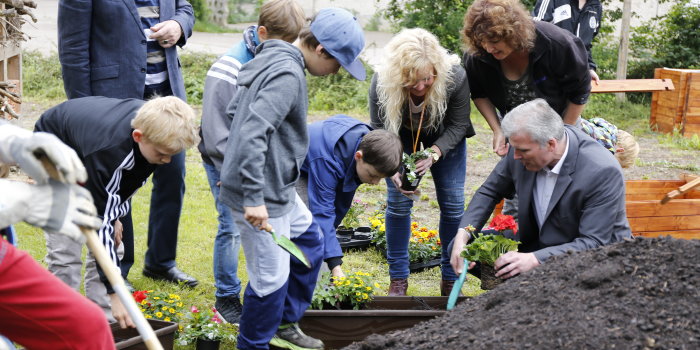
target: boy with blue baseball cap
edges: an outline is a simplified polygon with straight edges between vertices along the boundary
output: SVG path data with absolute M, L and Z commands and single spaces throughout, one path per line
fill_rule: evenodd
M 304 68 L 311 74 L 319 76 L 336 73 L 342 65 L 355 78 L 363 80 L 366 73 L 358 57 L 364 46 L 364 36 L 358 22 L 348 11 L 337 8 L 328 8 L 320 11 L 300 33 L 298 40 L 291 44 L 281 40 L 267 40 L 258 46 L 255 58 L 241 68 L 238 78 L 238 92 L 227 108 L 227 113 L 232 119 L 231 127 L 221 172 L 220 200 L 232 209 L 233 218 L 240 232 L 249 280 L 244 295 L 244 300 L 237 345 L 239 349 L 266 349 L 271 345 L 291 349 L 323 349 L 323 342 L 302 333 L 297 324 L 310 304 L 323 255 L 323 241 L 318 225 L 314 223 L 311 214 L 295 191 L 295 185 L 308 149 L 307 115 L 308 99 Z M 270 234 L 261 230 L 270 224 L 278 235 L 290 238 L 306 255 L 311 265 L 310 269 L 274 243 Z

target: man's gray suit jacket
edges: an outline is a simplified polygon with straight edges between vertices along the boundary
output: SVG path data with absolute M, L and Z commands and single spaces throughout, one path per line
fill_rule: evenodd
M 611 153 L 582 131 L 567 125 L 565 129 L 569 140 L 569 149 L 554 188 L 541 230 L 538 226 L 533 196 L 533 191 L 537 172 L 527 171 L 520 161 L 513 158 L 513 147 L 509 152 L 497 165 L 482 186 L 477 190 L 462 218 L 462 227 L 472 224 L 479 231 L 491 214 L 496 204 L 504 198 L 511 198 L 515 192 L 518 196 L 518 217 L 519 231 L 516 236 L 522 242 L 518 250 L 522 252 L 533 252 L 540 263 L 552 256 L 562 254 L 568 251 L 581 251 L 620 241 L 631 236 L 625 208 L 625 186 L 623 174 L 619 163 Z

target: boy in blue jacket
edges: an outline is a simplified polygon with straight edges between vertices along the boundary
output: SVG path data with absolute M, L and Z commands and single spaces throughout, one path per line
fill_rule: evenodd
M 304 67 L 310 74 L 320 76 L 337 72 L 341 65 L 354 77 L 361 80 L 365 78 L 366 72 L 358 57 L 364 46 L 364 39 L 361 27 L 348 11 L 337 8 L 326 8 L 321 10 L 300 33 L 298 40 L 293 45 L 281 40 L 268 40 L 258 46 L 255 58 L 242 67 L 238 76 L 238 91 L 227 110 L 232 122 L 221 173 L 220 200 L 231 208 L 236 226 L 240 231 L 249 279 L 245 292 L 237 346 L 241 349 L 266 349 L 271 345 L 291 349 L 322 349 L 324 343 L 301 332 L 297 323 L 310 303 L 322 257 L 322 240 L 318 226 L 313 222 L 311 214 L 294 190 L 308 147 L 307 123 L 308 98 Z M 280 236 L 291 238 L 308 257 L 312 267 L 308 268 L 274 243 L 270 234 L 261 230 L 269 223 Z
M 324 246 L 324 260 L 335 277 L 344 277 L 341 267 L 343 254 L 335 233 L 338 226 L 350 208 L 356 189 L 363 183 L 376 184 L 382 179 L 394 175 L 399 169 L 403 150 L 401 141 L 397 135 L 382 129 L 373 131 L 370 126 L 346 115 L 335 115 L 326 120 L 313 123 L 308 128 L 310 144 L 308 153 L 301 169 L 301 177 L 297 185 L 298 192 L 303 197 L 308 194 L 308 206 L 323 234 Z

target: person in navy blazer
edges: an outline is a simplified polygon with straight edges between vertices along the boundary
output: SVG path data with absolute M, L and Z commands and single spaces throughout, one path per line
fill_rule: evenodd
M 186 94 L 176 46 L 184 46 L 191 35 L 195 20 L 192 6 L 185 0 L 60 0 L 58 12 L 58 48 L 66 95 L 70 99 L 91 96 L 103 96 L 115 98 L 149 99 L 154 96 L 174 95 L 186 102 Z M 149 277 L 174 282 L 182 282 L 193 287 L 199 284 L 197 280 L 178 269 L 175 262 L 179 219 L 185 190 L 185 152 L 172 156 L 171 162 L 158 168 L 154 173 L 148 231 L 148 249 L 146 253 L 143 274 Z M 126 278 L 134 261 L 131 215 L 122 218 L 124 255 L 121 261 L 122 275 Z M 75 274 L 75 269 L 81 266 L 80 255 L 65 257 L 60 250 L 54 254 L 50 248 L 47 259 L 53 254 L 53 258 L 66 260 L 59 263 L 64 272 L 51 271 L 76 289 L 74 278 L 62 277 Z M 87 296 L 102 305 L 86 287 Z M 81 282 L 79 269 L 77 283 Z
M 64 82 L 65 92 L 69 99 L 88 96 L 103 96 L 117 98 L 134 98 L 143 99 L 146 76 L 147 48 L 148 39 L 143 30 L 140 17 L 134 0 L 60 0 L 58 14 L 58 48 Z M 165 51 L 168 76 L 173 95 L 186 100 L 183 78 L 179 66 L 176 45 L 182 47 L 191 35 L 194 24 L 194 13 L 190 4 L 185 0 L 160 0 L 160 8 L 161 30 L 153 34 L 151 39 L 157 39 Z M 178 30 L 180 35 L 175 37 Z M 177 24 L 180 28 L 173 28 Z
M 517 251 L 507 252 L 494 263 L 500 278 L 510 278 L 546 262 L 550 257 L 563 254 L 569 251 L 582 251 L 621 241 L 632 236 L 626 214 L 624 177 L 619 163 L 610 152 L 581 130 L 571 125 L 564 125 L 557 113 L 542 99 L 536 99 L 516 107 L 506 115 L 502 123 L 504 131 L 510 142 L 508 153 L 497 165 L 473 197 L 462 218 L 461 227 L 472 225 L 479 232 L 498 202 L 517 193 L 519 203 L 518 220 L 519 230 L 514 238 L 521 242 Z M 470 237 L 465 229 L 459 229 L 451 248 L 451 263 L 456 273 L 460 273 L 463 267 L 460 253 Z

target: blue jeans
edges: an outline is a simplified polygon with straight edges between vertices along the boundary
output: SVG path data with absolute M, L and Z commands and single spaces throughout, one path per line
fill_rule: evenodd
M 447 248 L 447 244 L 452 241 L 458 229 L 464 209 L 464 186 L 466 174 L 466 141 L 462 140 L 442 159 L 433 165 L 430 169 L 435 184 L 436 194 L 440 210 L 439 229 L 439 236 L 442 242 L 441 267 L 442 279 L 447 280 L 456 280 L 457 277 L 450 265 L 450 252 Z M 390 279 L 407 279 L 410 273 L 409 268 L 408 247 L 411 234 L 411 212 L 413 201 L 399 192 L 391 180 L 387 177 L 387 188 L 388 186 L 386 217 L 387 258 L 389 265 Z
M 241 290 L 241 283 L 237 275 L 240 246 L 240 233 L 235 225 L 230 208 L 219 201 L 219 197 L 220 187 L 216 185 L 220 180 L 220 173 L 215 166 L 205 163 L 203 163 L 215 202 L 216 209 L 218 213 L 218 229 L 214 244 L 213 264 L 216 292 L 216 297 L 238 296 Z

